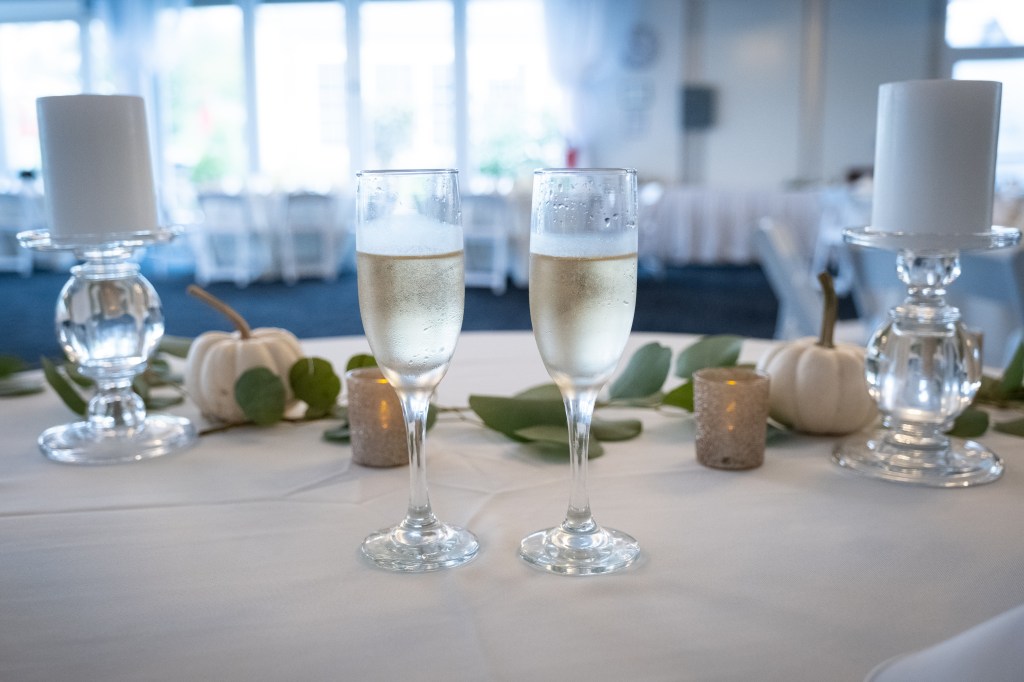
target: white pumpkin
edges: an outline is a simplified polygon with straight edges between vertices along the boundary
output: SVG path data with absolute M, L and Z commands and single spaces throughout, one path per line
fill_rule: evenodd
M 773 419 L 786 426 L 808 434 L 841 435 L 852 433 L 866 427 L 878 417 L 878 406 L 869 393 L 864 371 L 865 348 L 853 345 L 833 342 L 837 305 L 831 277 L 827 275 L 819 276 L 825 296 L 825 311 L 821 336 L 817 339 L 810 337 L 777 344 L 758 360 L 757 367 L 770 376 L 770 414 Z
M 234 389 L 237 379 L 248 370 L 257 367 L 265 367 L 282 378 L 286 392 L 286 409 L 297 402 L 289 386 L 288 373 L 295 362 L 304 356 L 298 339 L 289 331 L 277 328 L 250 328 L 243 318 L 226 304 L 193 284 L 188 290 L 228 316 L 236 327 L 234 332 L 211 331 L 199 335 L 192 343 L 186 358 L 184 378 L 185 389 L 205 417 L 228 424 L 246 422 L 246 417 L 235 399 Z
M 775 345 L 758 361 L 758 368 L 770 375 L 769 400 L 771 418 L 800 432 L 815 434 L 842 435 L 857 431 L 867 426 L 878 416 L 877 403 L 870 397 L 864 373 L 864 349 L 850 344 L 837 344 L 829 348 L 821 346 L 815 338 L 809 337 Z

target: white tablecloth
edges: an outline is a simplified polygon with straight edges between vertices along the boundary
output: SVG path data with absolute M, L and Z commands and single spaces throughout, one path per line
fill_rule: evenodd
M 941 641 L 1024 601 L 1024 449 L 1020 440 L 995 434 L 984 439 L 1008 461 L 1005 477 L 992 485 L 966 490 L 918 489 L 865 479 L 830 463 L 831 439 L 793 436 L 770 447 L 764 467 L 743 473 L 703 469 L 694 459 L 692 420 L 678 413 L 629 410 L 646 424 L 638 440 L 606 444 L 607 453 L 590 464 L 590 494 L 597 521 L 632 533 L 644 548 L 641 562 L 622 574 L 579 579 L 548 575 L 525 564 L 515 555 L 521 536 L 560 521 L 568 498 L 568 464 L 539 458 L 525 447 L 468 421 L 445 415 L 430 433 L 428 475 L 434 508 L 443 519 L 471 528 L 482 541 L 478 559 L 458 569 L 419 575 L 391 574 L 360 559 L 358 546 L 367 532 L 400 520 L 408 498 L 408 468 L 373 470 L 351 464 L 349 448 L 320 439 L 327 422 L 238 429 L 203 437 L 190 451 L 138 464 L 96 468 L 54 464 L 37 453 L 35 438 L 44 428 L 69 420 L 69 413 L 50 393 L 3 401 L 0 467 L 0 680 L 342 680 L 347 679 L 860 680 L 882 660 Z M 469 393 L 508 394 L 548 380 L 529 333 L 466 333 L 438 395 L 441 405 L 465 405 Z M 363 338 L 308 341 L 306 350 L 339 364 L 367 347 Z M 635 335 L 632 348 L 656 338 L 677 351 L 693 339 L 674 335 Z M 744 359 L 755 358 L 765 345 L 747 344 Z

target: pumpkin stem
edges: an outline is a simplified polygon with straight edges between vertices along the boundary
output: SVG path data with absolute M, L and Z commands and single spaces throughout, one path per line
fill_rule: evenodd
M 227 303 L 216 297 L 197 285 L 192 284 L 187 287 L 187 292 L 199 298 L 224 315 L 231 321 L 240 335 L 241 339 L 247 339 L 251 337 L 251 327 L 243 317 Z
M 826 348 L 834 348 L 834 331 L 838 315 L 838 302 L 832 277 L 827 271 L 822 271 L 817 277 L 823 293 L 823 314 L 819 338 L 817 345 Z

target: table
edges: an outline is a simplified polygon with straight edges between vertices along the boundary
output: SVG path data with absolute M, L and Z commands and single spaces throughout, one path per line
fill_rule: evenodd
M 362 561 L 357 548 L 366 533 L 400 520 L 408 497 L 408 468 L 373 470 L 351 464 L 349 448 L 320 439 L 327 422 L 241 428 L 204 436 L 193 449 L 155 460 L 110 468 L 52 464 L 38 453 L 34 439 L 44 428 L 69 420 L 66 409 L 49 393 L 3 401 L 0 465 L 0 678 L 6 682 L 69 680 L 320 680 L 359 679 L 858 680 L 889 657 L 940 641 L 1024 602 L 1024 443 L 996 433 L 983 439 L 1007 460 L 1006 476 L 994 484 L 966 490 L 917 489 L 863 478 L 829 462 L 833 439 L 791 436 L 769 446 L 764 467 L 744 473 L 709 470 L 694 461 L 692 419 L 681 413 L 630 409 L 646 426 L 638 440 L 606 444 L 606 454 L 590 463 L 590 494 L 597 521 L 633 533 L 644 549 L 639 564 L 617 575 L 572 579 L 541 573 L 515 556 L 521 536 L 560 521 L 568 498 L 569 469 L 472 422 L 445 415 L 430 433 L 428 476 L 435 509 L 444 520 L 471 528 L 481 539 L 480 556 L 466 567 L 427 574 L 390 574 Z M 507 395 L 548 380 L 529 333 L 465 333 L 437 399 L 443 405 L 465 405 L 468 393 Z M 339 364 L 367 347 L 362 337 L 305 341 L 306 351 Z M 693 341 L 692 336 L 636 334 L 630 349 L 655 339 L 677 351 Z M 754 360 L 766 347 L 765 342 L 747 342 L 741 360 Z

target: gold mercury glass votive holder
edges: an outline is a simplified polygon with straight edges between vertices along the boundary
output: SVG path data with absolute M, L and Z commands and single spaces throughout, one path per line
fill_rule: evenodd
M 696 455 L 699 462 L 706 466 L 719 469 L 741 470 L 759 467 L 764 460 L 769 404 L 769 376 L 755 369 L 731 368 L 705 368 L 694 373 L 694 399 L 696 423 Z
M 400 402 L 396 393 L 377 367 L 353 369 L 345 374 L 348 397 L 348 414 L 353 462 L 364 466 L 377 467 L 392 467 L 408 464 L 407 432 Z

